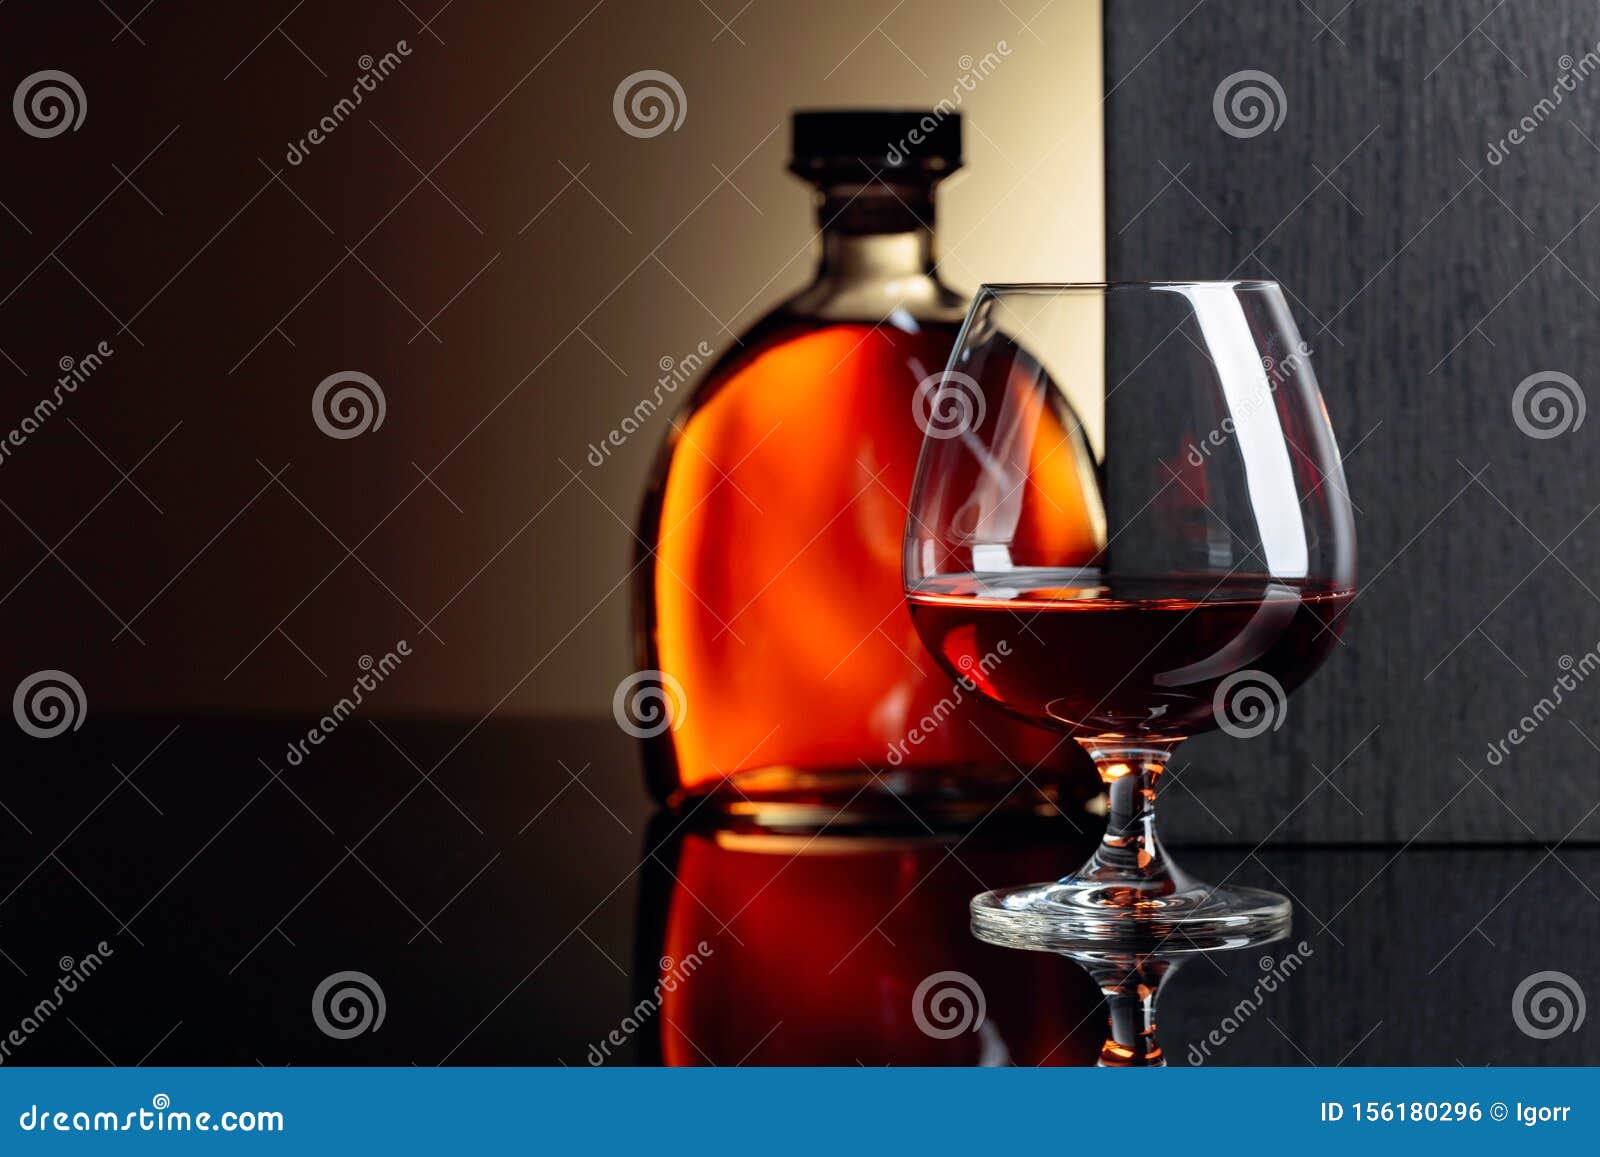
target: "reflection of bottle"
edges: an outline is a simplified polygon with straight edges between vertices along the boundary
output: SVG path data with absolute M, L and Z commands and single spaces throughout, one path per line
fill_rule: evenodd
M 969 931 L 967 901 L 974 890 L 995 882 L 1061 873 L 1085 854 L 1089 836 L 1075 838 L 1064 822 L 991 820 L 965 838 L 785 835 L 754 829 L 670 833 L 680 820 L 659 816 L 644 861 L 636 966 L 637 1000 L 660 1006 L 641 1040 L 641 1061 L 674 1065 L 907 1065 L 1090 1065 L 1099 1057 L 1105 1015 L 1097 988 L 1079 967 L 1053 954 L 1015 951 L 979 943 Z
M 785 812 L 818 805 L 865 814 L 887 791 L 958 818 L 983 816 L 997 801 L 1032 807 L 1057 790 L 1067 769 L 1082 769 L 1086 795 L 1094 783 L 1075 746 L 1001 715 L 966 686 L 952 685 L 924 652 L 904 608 L 900 560 L 906 509 L 932 389 L 918 389 L 943 370 L 966 304 L 933 275 L 933 188 L 960 165 L 960 117 L 906 112 L 825 112 L 795 116 L 793 170 L 818 187 L 823 259 L 815 282 L 762 319 L 712 370 L 674 423 L 645 499 L 636 598 L 639 668 L 664 672 L 675 685 L 672 727 L 646 748 L 650 786 L 659 800 L 676 804 L 733 783 L 716 797 L 735 811 Z M 1093 552 L 1094 528 L 1084 525 L 1085 555 Z M 1017 786 L 1019 766 L 1038 786 Z

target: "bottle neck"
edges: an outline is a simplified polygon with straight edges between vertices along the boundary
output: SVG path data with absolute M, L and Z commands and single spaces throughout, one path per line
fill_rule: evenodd
M 879 281 L 910 277 L 933 277 L 935 264 L 932 226 L 892 233 L 855 234 L 831 230 L 824 226 L 822 237 L 822 251 L 818 274 L 820 278 L 844 281 Z
M 818 223 L 822 238 L 822 253 L 819 274 L 822 278 L 879 281 L 910 277 L 933 277 L 935 265 L 934 244 L 935 219 L 932 184 L 893 187 L 876 183 L 823 186 L 818 209 Z
M 966 299 L 940 283 L 935 271 L 933 179 L 889 184 L 878 181 L 818 181 L 818 220 L 821 239 L 821 259 L 812 283 L 782 305 L 783 312 L 792 318 L 873 323 L 896 315 L 902 328 L 908 320 L 920 323 L 955 323 L 965 314 Z

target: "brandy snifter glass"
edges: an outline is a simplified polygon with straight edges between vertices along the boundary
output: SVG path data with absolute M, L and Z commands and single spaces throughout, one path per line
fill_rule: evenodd
M 1107 793 L 1108 827 L 1098 850 L 1077 873 L 1053 882 L 987 893 L 971 902 L 974 931 L 993 942 L 1058 949 L 1243 946 L 1286 934 L 1291 905 L 1280 895 L 1227 883 L 1209 886 L 1186 876 L 1162 851 L 1153 822 L 1157 782 L 1178 743 L 1216 727 L 1245 738 L 1282 725 L 1287 699 L 1336 646 L 1355 587 L 1354 529 L 1341 461 L 1305 345 L 1276 283 L 1243 281 L 985 286 L 974 300 L 933 403 L 910 504 L 903 562 L 908 608 L 921 639 L 942 665 L 1016 716 L 1081 745 L 1095 762 Z M 1065 516 L 1093 510 L 1098 547 L 1086 565 Z

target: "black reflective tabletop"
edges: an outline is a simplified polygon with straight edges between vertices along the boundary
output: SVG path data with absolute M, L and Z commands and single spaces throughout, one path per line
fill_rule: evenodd
M 350 720 L 296 764 L 286 757 L 301 720 L 95 719 L 57 740 L 9 742 L 0 799 L 0 1058 L 6 1064 L 1095 1064 L 1107 1040 L 1107 1000 L 1083 966 L 1059 956 L 986 946 L 967 931 L 967 898 L 988 888 L 1049 878 L 1075 866 L 1097 835 L 1095 817 L 990 820 L 968 831 L 927 831 L 911 816 L 896 830 L 759 832 L 656 813 L 642 791 L 634 742 L 607 723 Z M 1291 939 L 1253 949 L 1188 958 L 1165 978 L 1157 1017 L 1160 1048 L 1173 1065 L 1573 1064 L 1600 1060 L 1583 993 L 1596 991 L 1600 852 L 1590 847 L 1429 847 L 1178 847 L 1179 861 L 1201 878 L 1255 884 L 1291 894 L 1297 907 Z

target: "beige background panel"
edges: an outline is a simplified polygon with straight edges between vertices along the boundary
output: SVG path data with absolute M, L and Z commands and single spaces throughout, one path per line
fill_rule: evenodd
M 765 309 L 806 282 L 816 257 L 809 189 L 787 174 L 790 112 L 806 106 L 930 106 L 960 97 L 969 167 L 940 194 L 945 276 L 966 291 L 985 279 L 1098 278 L 1103 264 L 1099 3 L 946 0 L 756 4 L 571 0 L 516 5 L 456 0 L 424 29 L 403 4 L 355 0 L 296 9 L 276 34 L 247 6 L 212 6 L 201 19 L 156 4 L 141 21 L 147 45 L 83 36 L 51 6 L 6 7 L 18 77 L 47 63 L 79 78 L 92 108 L 80 130 L 50 140 L 0 133 L 0 168 L 33 178 L 12 182 L 0 220 L 0 350 L 0 430 L 17 423 L 51 387 L 58 362 L 108 339 L 116 352 L 0 469 L 0 626 L 10 687 L 37 669 L 67 670 L 83 683 L 92 711 L 318 712 L 348 694 L 362 666 L 407 639 L 413 652 L 369 699 L 376 711 L 604 715 L 629 662 L 627 587 L 640 494 L 667 421 L 663 410 L 596 468 L 587 453 L 655 390 L 661 367 L 705 345 L 720 352 Z M 347 441 L 329 438 L 312 422 L 312 392 L 332 373 L 370 374 L 386 395 L 384 425 Z M 680 127 L 647 140 L 624 133 L 612 112 L 618 83 L 646 68 L 671 73 L 687 100 Z M 349 95 L 364 65 L 404 41 L 409 51 L 319 142 L 287 155 Z
M 600 471 L 582 462 L 584 448 L 621 422 L 654 381 L 657 358 L 683 356 L 703 339 L 719 351 L 766 308 L 807 281 L 816 257 L 815 220 L 808 187 L 786 173 L 790 110 L 809 107 L 930 106 L 949 98 L 963 113 L 966 168 L 939 191 L 940 268 L 943 278 L 968 293 L 984 281 L 1093 280 L 1104 274 L 1099 4 L 1090 0 L 1060 0 L 1025 29 L 1001 4 L 908 3 L 875 30 L 880 14 L 861 4 L 757 5 L 735 27 L 748 46 L 731 45 L 727 32 L 712 46 L 661 23 L 616 46 L 617 72 L 663 59 L 663 37 L 672 43 L 689 107 L 682 130 L 647 141 L 619 140 L 585 177 L 638 235 L 630 250 L 641 254 L 693 212 L 637 278 L 645 284 L 618 291 L 628 301 L 588 332 L 631 372 L 626 381 L 601 362 L 590 382 L 598 388 L 565 412 L 558 442 L 597 496 L 573 512 L 573 537 L 596 536 L 584 554 L 596 598 L 629 563 L 630 541 L 599 502 L 631 522 L 651 455 L 631 444 Z M 595 613 L 606 620 L 593 636 L 600 653 L 584 656 L 581 681 L 556 672 L 535 674 L 532 710 L 592 711 L 626 670 L 625 606 L 619 597 Z M 1090 389 L 1072 398 L 1098 438 L 1099 397 Z M 582 614 L 591 604 L 574 592 L 565 612 Z M 597 109 L 592 130 L 603 136 L 610 109 Z M 659 428 L 636 436 L 655 447 Z M 622 231 L 600 214 L 599 227 Z

